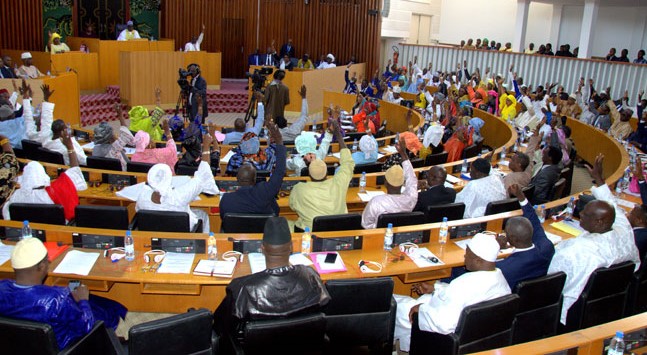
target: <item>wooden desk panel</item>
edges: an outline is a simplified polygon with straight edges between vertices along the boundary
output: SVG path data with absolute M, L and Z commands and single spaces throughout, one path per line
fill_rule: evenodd
M 124 52 L 120 53 L 120 65 L 121 71 L 119 76 L 120 94 L 121 99 L 126 101 L 130 106 L 141 105 L 155 104 L 155 88 L 161 88 L 161 103 L 177 102 L 180 89 L 177 83 L 178 77 L 178 68 L 183 67 L 183 52 L 155 52 L 143 51 L 141 52 Z
M 205 51 L 193 52 L 182 52 L 183 56 L 183 68 L 187 68 L 189 64 L 195 63 L 199 65 L 201 69 L 201 75 L 207 82 L 209 88 L 220 88 L 221 82 L 221 53 L 209 53 Z
M 26 52 L 30 52 L 32 55 L 32 64 L 38 68 L 42 74 L 46 74 L 51 70 L 50 59 L 51 56 L 49 52 L 39 51 L 33 51 L 17 50 L 4 48 L 1 50 L 2 56 L 7 55 L 11 57 L 13 61 L 13 63 L 19 67 L 23 64 L 21 57 L 22 53 Z
M 58 75 L 67 71 L 67 68 L 75 69 L 78 76 L 79 86 L 79 90 L 96 90 L 100 89 L 99 72 L 99 57 L 97 53 L 68 52 L 66 53 L 56 54 L 51 56 L 51 68 L 52 73 Z
M 120 61 L 120 52 L 132 52 L 149 51 L 150 47 L 148 41 L 108 41 L 102 40 L 99 44 L 99 58 L 100 82 L 102 87 L 106 87 L 112 85 L 119 85 L 120 77 L 120 70 L 121 66 Z

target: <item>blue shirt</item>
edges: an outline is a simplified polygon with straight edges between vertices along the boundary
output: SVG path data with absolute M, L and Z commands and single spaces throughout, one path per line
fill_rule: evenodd
M 252 132 L 258 136 L 264 124 L 264 116 L 265 118 L 263 104 L 259 102 L 257 110 L 257 118 L 253 127 L 247 127 L 244 132 L 238 132 L 236 131 L 227 133 L 222 143 L 226 145 L 233 143 L 239 143 L 246 132 Z
M 15 148 L 22 149 L 22 145 L 21 140 L 23 139 L 25 132 L 25 127 L 24 118 L 21 116 L 10 120 L 0 121 L 0 134 L 8 138 L 12 147 Z
M 366 160 L 364 152 L 358 151 L 351 155 L 356 165 L 368 164 L 375 163 L 377 160 L 378 155 L 377 151 L 371 152 L 369 158 L 367 159 Z

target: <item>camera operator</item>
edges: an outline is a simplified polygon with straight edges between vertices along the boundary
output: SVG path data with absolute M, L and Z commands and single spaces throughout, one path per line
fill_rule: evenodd
M 264 105 L 266 112 L 272 112 L 272 118 L 277 125 L 281 128 L 285 127 L 287 125 L 287 121 L 284 116 L 285 106 L 290 103 L 289 96 L 289 88 L 281 82 L 285 77 L 285 70 L 276 70 L 273 75 L 274 80 L 270 83 L 266 89 Z
M 187 68 L 188 72 L 191 77 L 188 100 L 187 101 L 189 107 L 190 117 L 192 121 L 195 118 L 198 112 L 198 96 L 202 97 L 203 112 L 202 123 L 203 125 L 208 114 L 208 105 L 206 91 L 207 93 L 207 84 L 205 79 L 199 74 L 201 73 L 199 65 L 195 64 L 190 64 Z

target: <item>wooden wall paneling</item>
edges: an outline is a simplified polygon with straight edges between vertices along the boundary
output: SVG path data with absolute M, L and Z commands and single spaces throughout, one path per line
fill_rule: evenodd
M 0 48 L 6 48 L 20 50 L 44 51 L 42 11 L 42 0 L 4 0 L 0 2 L 0 13 L 2 17 L 0 21 Z M 20 57 L 11 59 L 15 61 L 20 62 Z

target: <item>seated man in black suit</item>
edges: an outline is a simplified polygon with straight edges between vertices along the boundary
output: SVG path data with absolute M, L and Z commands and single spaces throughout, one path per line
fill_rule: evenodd
M 239 168 L 236 176 L 238 184 L 240 187 L 237 191 L 224 194 L 220 199 L 219 209 L 221 218 L 227 213 L 273 214 L 278 216 L 279 212 L 279 207 L 276 201 L 276 197 L 281 187 L 286 170 L 286 148 L 283 144 L 282 136 L 276 124 L 272 123 L 268 123 L 267 125 L 271 139 L 276 145 L 276 166 L 268 182 L 264 181 L 256 183 L 256 168 L 251 164 L 244 164 Z
M 214 313 L 214 329 L 219 336 L 228 333 L 234 336 L 240 332 L 245 321 L 264 318 L 284 317 L 316 311 L 329 302 L 330 296 L 325 288 L 319 275 L 312 267 L 302 265 L 290 266 L 289 257 L 292 252 L 292 243 L 290 230 L 287 221 L 284 217 L 272 217 L 265 223 L 262 248 L 267 269 L 261 272 L 233 279 L 226 289 L 226 296 Z
M 647 183 L 645 183 L 641 160 L 637 159 L 634 171 L 633 170 L 634 176 L 638 181 L 642 203 L 641 205 L 636 204 L 636 205 L 627 216 L 630 223 L 633 229 L 635 243 L 639 251 L 640 261 L 644 260 L 647 249 Z
M 559 165 L 562 159 L 562 150 L 553 146 L 546 146 L 542 152 L 542 161 L 543 165 L 537 174 L 532 178 L 531 182 L 535 187 L 535 195 L 534 193 L 535 204 L 543 204 L 553 199 L 554 186 L 560 178 L 561 168 Z
M 426 182 L 428 186 L 426 190 L 418 193 L 418 200 L 413 210 L 414 211 L 419 211 L 424 212 L 427 206 L 447 204 L 454 202 L 456 195 L 455 190 L 444 186 L 447 174 L 446 170 L 442 167 L 438 166 L 433 166 L 428 170 Z

